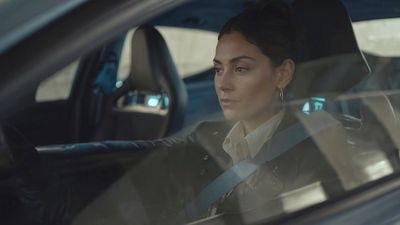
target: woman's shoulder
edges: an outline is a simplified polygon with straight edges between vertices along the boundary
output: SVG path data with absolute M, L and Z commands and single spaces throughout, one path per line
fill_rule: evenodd
M 204 121 L 199 124 L 196 127 L 191 133 L 189 136 L 192 140 L 196 142 L 200 142 L 206 140 L 216 140 L 216 141 L 224 139 L 229 131 L 233 125 L 233 124 L 227 121 Z
M 232 128 L 233 124 L 232 122 L 221 120 L 217 121 L 204 121 L 198 124 L 195 129 L 194 132 L 212 132 L 210 131 L 219 132 L 227 132 Z

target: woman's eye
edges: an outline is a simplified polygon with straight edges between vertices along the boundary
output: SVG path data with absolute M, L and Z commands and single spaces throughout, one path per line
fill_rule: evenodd
M 222 70 L 219 68 L 214 68 L 215 74 L 220 74 Z
M 241 73 L 248 71 L 248 68 L 244 67 L 237 67 L 236 66 L 235 71 Z

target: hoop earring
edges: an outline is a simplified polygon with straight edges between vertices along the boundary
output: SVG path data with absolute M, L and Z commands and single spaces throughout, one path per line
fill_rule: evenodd
M 279 95 L 280 99 L 283 104 L 284 102 L 284 97 L 283 88 L 279 88 L 279 92 L 280 90 Z

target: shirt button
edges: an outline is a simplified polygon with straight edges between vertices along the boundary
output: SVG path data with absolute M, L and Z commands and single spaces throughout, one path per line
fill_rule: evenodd
M 205 175 L 206 170 L 205 169 L 201 169 L 199 174 L 202 176 Z
M 214 134 L 214 136 L 218 134 L 218 131 L 214 131 L 212 134 L 213 136 Z
M 209 155 L 204 155 L 203 160 L 206 161 L 209 159 Z

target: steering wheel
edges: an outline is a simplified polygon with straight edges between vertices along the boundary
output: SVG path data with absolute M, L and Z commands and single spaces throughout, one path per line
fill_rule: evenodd
M 7 201 L 0 202 L 0 210 L 10 208 L 10 203 L 13 209 L 7 209 L 11 215 L 8 215 L 11 224 L 66 224 L 67 222 L 68 194 L 67 188 L 60 185 L 60 180 L 54 172 L 46 170 L 39 154 L 35 147 L 19 132 L 13 127 L 9 125 L 2 125 L 0 128 L 0 188 L 9 192 L 13 197 L 9 197 Z

